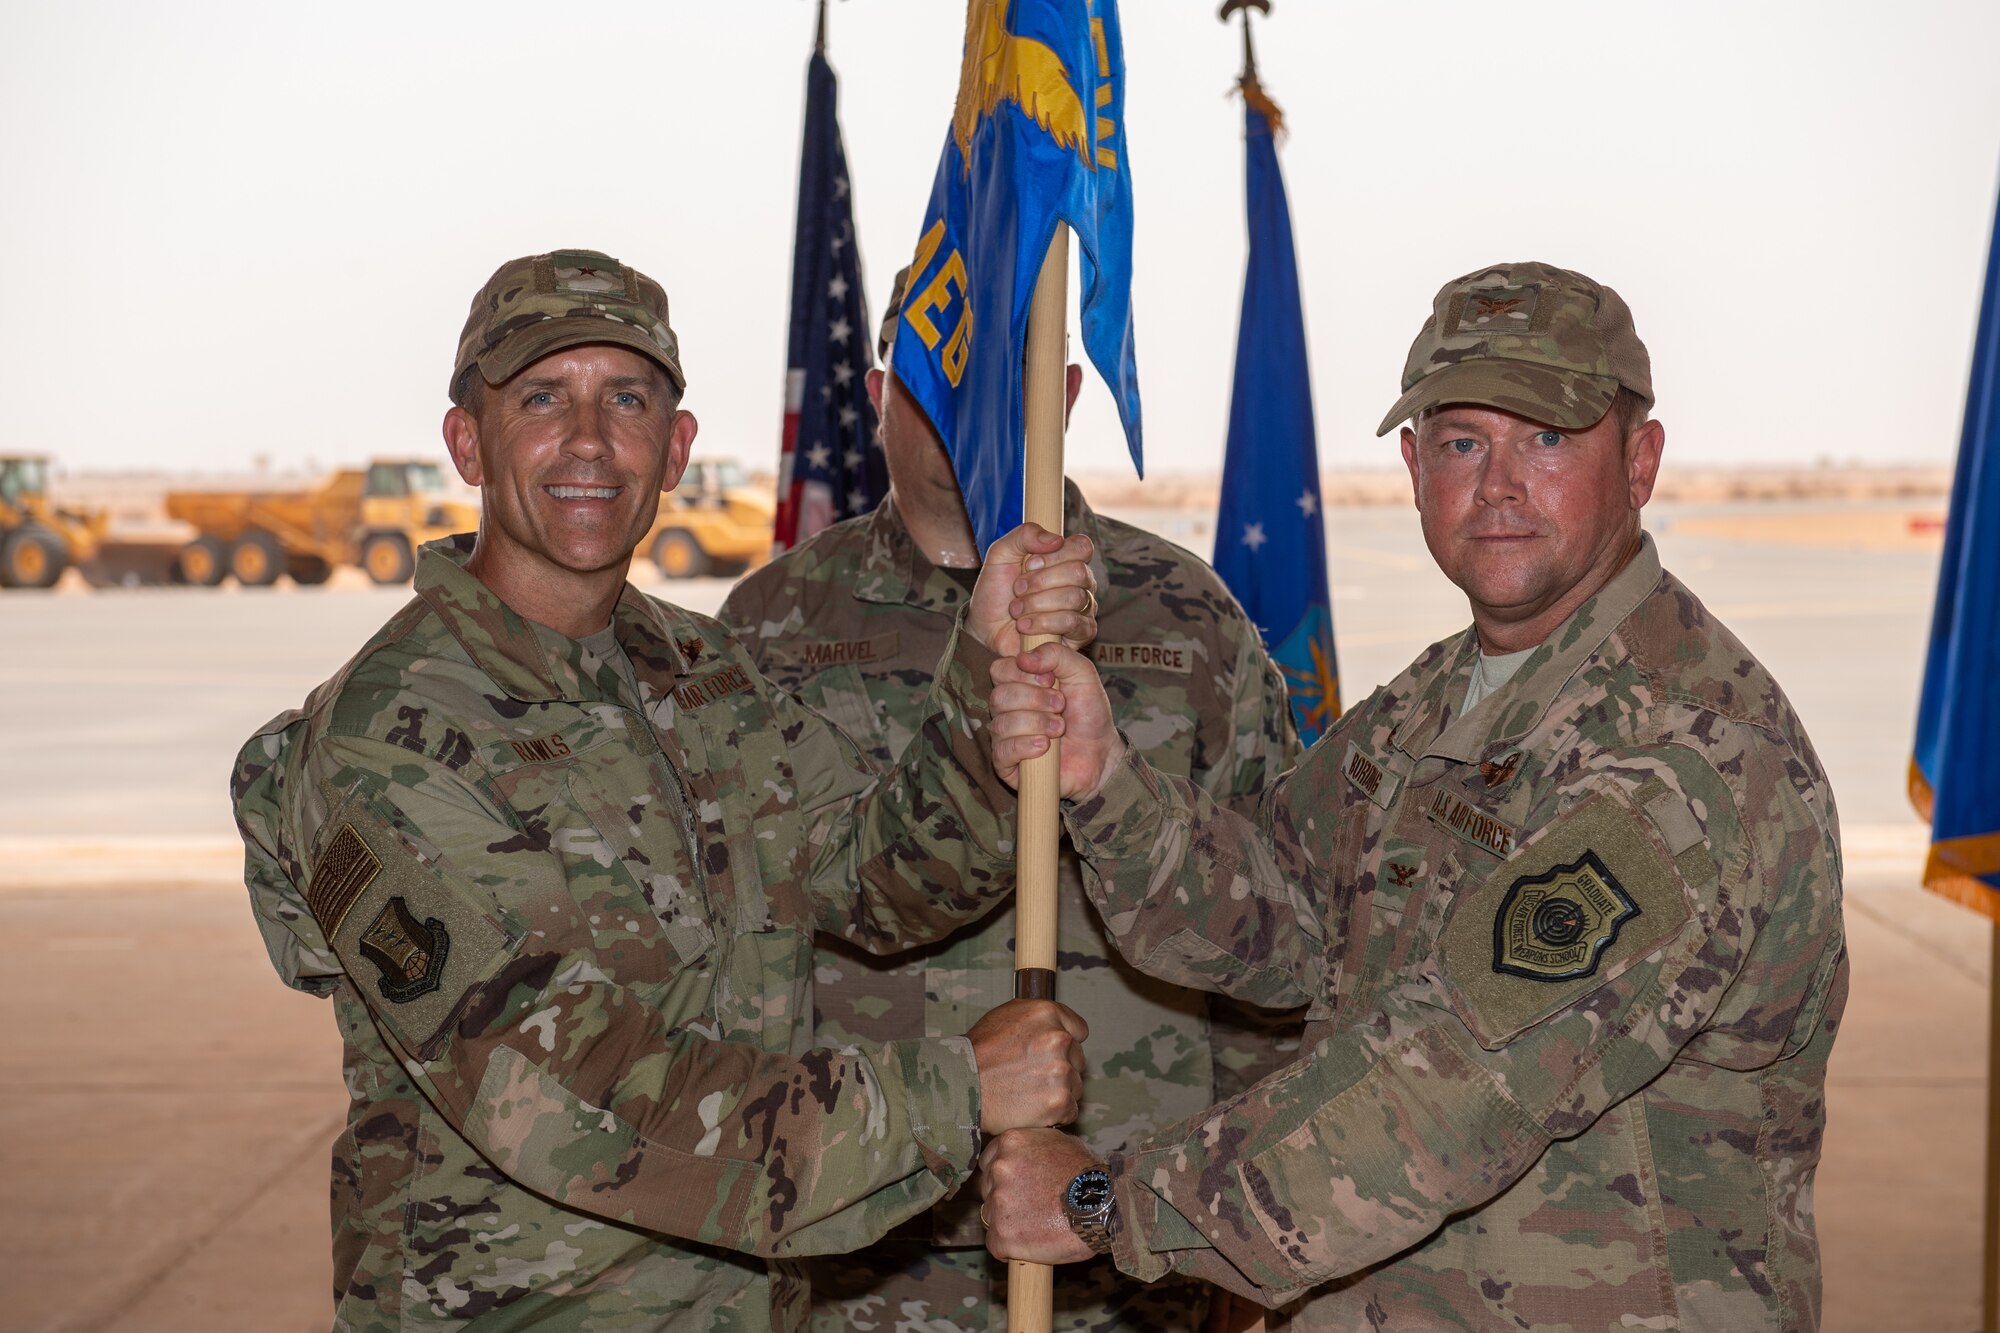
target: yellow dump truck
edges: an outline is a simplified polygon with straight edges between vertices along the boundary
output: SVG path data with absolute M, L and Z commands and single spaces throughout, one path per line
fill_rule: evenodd
M 106 515 L 55 508 L 47 496 L 47 458 L 35 455 L 0 455 L 0 587 L 45 588 L 52 586 L 69 565 L 87 565 L 95 559 L 106 527 Z
M 751 484 L 741 465 L 731 459 L 693 459 L 675 490 L 661 497 L 657 519 L 638 551 L 651 557 L 663 575 L 675 578 L 738 574 L 770 557 L 775 509 L 771 495 Z
M 376 459 L 364 469 L 339 470 L 311 489 L 288 491 L 176 491 L 165 496 L 167 515 L 195 528 L 199 534 L 180 551 L 175 572 L 182 582 L 211 587 L 230 575 L 246 586 L 268 586 L 283 572 L 304 586 L 324 583 L 338 565 L 358 564 L 377 585 L 407 582 L 413 574 L 416 547 L 429 540 L 478 526 L 477 507 L 448 498 L 439 466 L 425 460 Z

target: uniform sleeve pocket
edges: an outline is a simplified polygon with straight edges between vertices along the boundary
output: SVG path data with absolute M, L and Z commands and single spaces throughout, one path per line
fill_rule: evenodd
M 409 1052 L 422 1052 L 434 1043 L 473 988 L 518 941 L 503 927 L 490 903 L 483 903 L 420 861 L 394 830 L 394 815 L 369 798 L 355 798 L 331 817 L 307 884 L 307 903 L 357 992 Z
M 1612 982 L 1674 937 L 1694 916 L 1693 900 L 1658 830 L 1617 792 L 1599 791 L 1576 803 L 1477 883 L 1461 888 L 1442 931 L 1442 971 L 1454 1010 L 1483 1047 L 1495 1051 L 1527 1029 L 1568 1008 Z

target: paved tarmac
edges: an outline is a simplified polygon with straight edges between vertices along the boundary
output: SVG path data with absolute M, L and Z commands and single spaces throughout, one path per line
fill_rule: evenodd
M 328 1326 L 327 1151 L 344 1111 L 337 1039 L 326 1007 L 275 982 L 242 899 L 224 780 L 241 737 L 332 671 L 404 598 L 400 592 L 336 588 L 0 595 L 0 923 L 0 1270 L 0 1331 L 325 1330 Z M 1817 1188 L 1829 1330 L 1969 1330 L 1977 1326 L 1988 933 L 1979 920 L 1914 887 L 1923 838 L 1901 794 L 1936 562 L 1935 552 L 1741 542 L 1662 510 L 1650 516 L 1666 559 L 1784 680 L 1832 775 L 1846 833 L 1853 992 L 1829 1081 L 1830 1134 Z M 1330 515 L 1343 695 L 1352 703 L 1429 641 L 1463 625 L 1463 602 L 1427 562 L 1409 510 L 1365 509 Z M 704 580 L 670 589 L 698 610 L 717 606 L 728 585 Z M 1205 549 L 1197 518 L 1155 513 L 1155 527 Z

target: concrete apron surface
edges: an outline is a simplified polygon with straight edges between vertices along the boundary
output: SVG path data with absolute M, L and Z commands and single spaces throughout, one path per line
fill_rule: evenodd
M 207 1333 L 218 1328 L 313 1333 L 329 1329 L 328 1150 L 345 1113 L 339 1043 L 327 1005 L 284 988 L 272 973 L 234 873 L 238 852 L 226 844 L 115 842 L 84 845 L 11 838 L 0 852 L 0 998 L 12 1021 L 0 1078 L 0 1173 L 8 1203 L 0 1215 L 0 1331 L 84 1333 Z M 1982 921 L 1914 887 L 1922 841 L 1905 828 L 1861 828 L 1848 835 L 1847 919 L 1854 983 L 1829 1082 L 1829 1132 L 1816 1192 L 1825 1274 L 1826 1331 L 1974 1330 L 1977 1326 L 1989 939 Z

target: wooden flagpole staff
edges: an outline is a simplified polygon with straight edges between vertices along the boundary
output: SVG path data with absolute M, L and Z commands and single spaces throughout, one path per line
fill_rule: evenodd
M 1058 221 L 1032 296 L 1027 327 L 1024 384 L 1025 450 L 1023 518 L 1060 535 L 1064 531 L 1063 468 L 1069 227 Z M 1048 752 L 1024 763 L 1019 773 L 1016 920 L 1016 993 L 1019 997 L 1053 999 L 1057 966 L 1058 854 L 1061 836 L 1059 801 L 1060 738 L 1052 738 Z M 1010 1260 L 1007 1297 L 1009 1333 L 1051 1333 L 1053 1311 L 1053 1267 Z M 1036 635 L 1025 640 L 1026 649 L 1051 641 L 1054 636 Z

